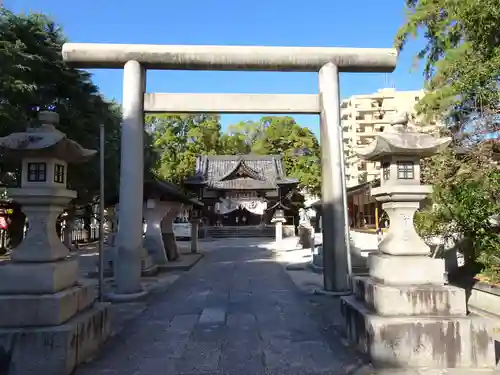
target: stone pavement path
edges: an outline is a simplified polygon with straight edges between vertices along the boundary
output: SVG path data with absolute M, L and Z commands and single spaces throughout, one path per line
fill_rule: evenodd
M 315 315 L 314 307 L 307 298 L 298 291 L 283 268 L 273 261 L 271 252 L 259 247 L 237 248 L 223 247 L 217 250 L 209 252 L 199 264 L 177 282 L 162 296 L 118 335 L 109 342 L 97 359 L 77 369 L 76 375 L 115 375 L 239 374 L 353 374 L 360 365 L 358 360 L 330 331 L 327 335 Z

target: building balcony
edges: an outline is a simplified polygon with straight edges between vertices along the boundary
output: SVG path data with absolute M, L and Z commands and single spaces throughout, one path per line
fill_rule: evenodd
M 366 132 L 356 132 L 356 136 L 359 137 L 373 137 L 377 136 L 380 132 L 381 131 L 370 131 Z
M 388 112 L 392 112 L 396 111 L 396 109 L 392 107 L 375 107 L 367 106 L 364 106 L 360 107 L 356 107 L 356 111 L 359 113 L 365 113 L 382 112 L 386 113 Z
M 356 119 L 356 123 L 360 124 L 360 125 L 364 124 L 373 125 L 389 125 L 390 121 L 390 119 L 389 118 L 379 119 L 363 119 L 365 118 L 357 120 Z

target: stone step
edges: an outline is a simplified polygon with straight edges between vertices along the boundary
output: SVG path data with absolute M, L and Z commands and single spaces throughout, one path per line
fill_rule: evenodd
M 265 227 L 261 228 L 257 227 L 246 227 L 243 226 L 239 227 L 212 227 L 207 230 L 208 237 L 217 238 L 250 238 L 254 237 L 267 238 L 274 238 L 275 234 L 275 229 L 272 227 Z

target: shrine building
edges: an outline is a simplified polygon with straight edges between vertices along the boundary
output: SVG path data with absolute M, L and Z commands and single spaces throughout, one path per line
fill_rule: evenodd
M 188 178 L 185 182 L 185 188 L 195 193 L 204 204 L 202 216 L 205 225 L 219 227 L 266 226 L 271 225 L 271 220 L 276 209 L 283 209 L 289 225 L 294 225 L 295 218 L 297 213 L 287 205 L 299 181 L 286 176 L 282 158 L 280 155 L 249 155 L 205 155 L 197 157 L 195 175 Z

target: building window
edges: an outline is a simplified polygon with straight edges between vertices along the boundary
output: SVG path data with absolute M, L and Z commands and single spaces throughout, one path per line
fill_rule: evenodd
M 59 183 L 64 183 L 64 165 L 59 164 L 55 164 L 54 167 L 54 182 Z
M 389 180 L 390 178 L 390 166 L 391 166 L 390 162 L 384 162 L 383 164 L 382 162 L 383 175 L 383 179 L 385 180 Z
M 27 178 L 28 182 L 45 182 L 46 180 L 46 163 L 28 163 Z
M 414 179 L 414 166 L 413 162 L 409 161 L 404 161 L 402 162 L 398 162 L 397 165 L 397 178 L 399 179 L 403 179 L 410 180 Z

